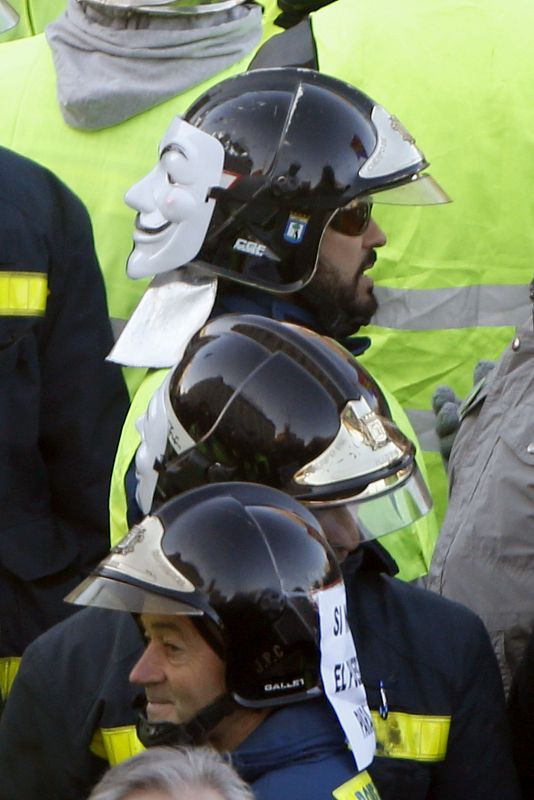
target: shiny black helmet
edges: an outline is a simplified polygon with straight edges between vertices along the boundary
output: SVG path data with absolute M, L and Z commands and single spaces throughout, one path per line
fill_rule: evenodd
M 318 612 L 316 604 L 316 593 L 342 582 L 338 565 L 315 517 L 295 500 L 272 488 L 251 484 L 235 483 L 204 486 L 173 499 L 132 529 L 86 581 L 66 598 L 70 602 L 149 614 L 190 614 L 207 641 L 225 661 L 227 689 L 236 704 L 251 707 L 275 706 L 315 697 L 321 692 Z
M 361 91 L 337 79 L 312 70 L 296 68 L 257 69 L 224 81 L 210 88 L 184 114 L 185 121 L 218 139 L 225 151 L 223 181 L 209 195 L 217 200 L 209 228 L 201 249 L 193 263 L 219 275 L 272 291 L 291 292 L 302 288 L 314 275 L 322 233 L 338 209 L 372 195 L 375 202 L 434 203 L 449 199 L 428 175 L 420 174 L 429 165 L 411 137 L 397 119 Z
M 260 482 L 286 491 L 313 509 L 342 506 L 353 509 L 361 533 L 369 539 L 404 527 L 430 510 L 431 498 L 416 465 L 414 447 L 393 423 L 388 405 L 378 385 L 354 357 L 337 343 L 301 327 L 253 315 L 237 314 L 219 317 L 207 323 L 192 339 L 181 361 L 153 399 L 146 414 L 161 413 L 165 418 L 168 443 L 162 445 L 156 477 L 154 470 L 154 449 L 150 450 L 151 464 L 137 460 L 138 500 L 145 511 L 187 489 L 211 482 L 232 480 Z M 151 491 L 144 493 L 144 485 L 152 480 Z

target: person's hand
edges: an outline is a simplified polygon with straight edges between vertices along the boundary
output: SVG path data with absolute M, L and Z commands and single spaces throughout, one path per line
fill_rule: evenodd
M 436 388 L 432 397 L 432 407 L 436 417 L 435 424 L 435 429 L 439 439 L 440 453 L 447 464 L 456 433 L 460 425 L 459 409 L 461 404 L 460 398 L 456 395 L 451 387 L 445 385 L 441 385 Z
M 432 407 L 436 417 L 435 424 L 435 429 L 439 439 L 440 451 L 446 464 L 448 461 L 456 434 L 461 422 L 461 408 L 462 402 L 451 387 L 446 385 L 441 385 L 436 388 L 432 397 Z M 486 377 L 489 372 L 494 368 L 495 361 L 481 360 L 476 364 L 473 374 L 473 388 L 477 387 Z

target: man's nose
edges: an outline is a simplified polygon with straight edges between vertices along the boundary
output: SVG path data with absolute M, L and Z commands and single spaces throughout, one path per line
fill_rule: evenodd
M 142 685 L 155 684 L 162 682 L 165 677 L 157 647 L 151 641 L 146 648 L 143 654 L 131 670 L 129 677 L 129 681 L 134 684 Z
M 384 246 L 387 241 L 386 235 L 382 229 L 372 217 L 363 236 L 363 243 L 365 248 L 370 249 Z

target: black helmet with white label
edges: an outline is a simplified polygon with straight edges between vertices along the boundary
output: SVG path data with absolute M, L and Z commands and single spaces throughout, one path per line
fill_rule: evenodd
M 146 614 L 189 614 L 208 644 L 225 662 L 227 692 L 184 726 L 154 726 L 153 734 L 169 735 L 174 742 L 183 734 L 195 737 L 201 728 L 205 732 L 226 713 L 235 709 L 235 704 L 253 708 L 271 707 L 313 698 L 321 694 L 318 594 L 332 587 L 343 586 L 338 564 L 315 517 L 294 499 L 269 487 L 242 483 L 220 484 L 198 488 L 171 500 L 132 529 L 90 576 L 66 599 L 71 602 Z M 152 744 L 149 726 L 145 733 Z
M 277 68 L 252 70 L 212 86 L 184 113 L 184 120 L 219 140 L 225 152 L 222 186 L 211 191 L 216 203 L 208 232 L 194 263 L 218 275 L 273 291 L 290 292 L 302 288 L 314 275 L 322 233 L 337 210 L 365 197 L 376 202 L 419 204 L 446 202 L 448 198 L 430 176 L 422 174 L 428 163 L 411 136 L 396 118 L 361 91 L 337 79 L 312 70 L 296 68 Z

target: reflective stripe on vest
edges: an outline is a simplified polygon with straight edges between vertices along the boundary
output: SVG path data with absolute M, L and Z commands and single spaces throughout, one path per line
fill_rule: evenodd
M 0 276 L 0 316 L 40 316 L 44 315 L 46 308 L 48 289 L 47 273 L 1 271 Z
M 0 660 L 0 696 L 4 701 L 10 692 L 21 662 L 21 657 L 2 657 Z
M 375 379 L 383 380 L 406 408 L 430 410 L 432 394 L 438 384 L 450 384 L 461 398 L 471 390 L 473 369 L 478 360 L 498 357 L 513 337 L 515 323 L 529 301 L 524 287 L 531 281 L 534 236 L 529 199 L 534 178 L 534 162 L 526 145 L 534 125 L 533 83 L 534 51 L 531 45 L 534 16 L 533 0 L 513 0 L 513 16 L 502 0 L 485 0 L 476 15 L 464 0 L 434 0 L 431 4 L 413 0 L 376 0 L 372 3 L 337 0 L 310 14 L 320 71 L 340 78 L 368 93 L 409 127 L 431 163 L 430 171 L 454 200 L 449 205 L 438 207 L 395 207 L 376 203 L 373 214 L 387 236 L 388 246 L 377 251 L 377 262 L 371 273 L 381 305 L 373 325 L 365 330 L 373 344 L 362 360 Z M 439 453 L 424 451 L 439 520 L 446 508 L 447 481 Z M 405 46 L 417 32 L 417 53 Z M 462 52 L 462 59 L 450 58 L 453 52 Z
M 99 729 L 95 732 L 89 749 L 97 756 L 109 762 L 111 767 L 139 753 L 145 749 L 137 737 L 135 725 Z
M 331 792 L 336 800 L 381 800 L 381 797 L 368 772 L 364 771 L 335 789 Z
M 382 719 L 378 711 L 372 710 L 372 715 L 377 743 L 376 755 L 383 757 L 413 760 L 427 762 L 437 762 L 445 759 L 447 750 L 451 718 L 447 716 L 431 716 L 410 714 L 399 712 L 389 712 L 386 719 Z
M 520 326 L 531 310 L 527 285 L 489 285 L 459 286 L 437 289 L 422 290 L 376 287 L 375 294 L 379 303 L 377 312 L 373 318 L 373 324 L 383 327 L 416 331 L 482 327 Z

